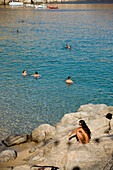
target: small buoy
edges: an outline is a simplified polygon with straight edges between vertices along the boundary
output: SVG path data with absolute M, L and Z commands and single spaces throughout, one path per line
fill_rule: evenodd
M 10 31 L 13 32 L 13 30 Z
M 109 14 L 108 12 L 107 14 Z

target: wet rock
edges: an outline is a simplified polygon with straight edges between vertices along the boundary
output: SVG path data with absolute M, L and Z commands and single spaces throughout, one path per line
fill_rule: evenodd
M 17 156 L 17 152 L 14 150 L 4 150 L 6 151 L 2 151 L 0 154 L 0 162 L 5 162 L 15 159 Z
M 28 138 L 28 135 L 24 134 L 26 135 L 15 135 L 7 137 L 4 141 L 3 139 L 3 143 L 7 146 L 17 145 L 21 143 L 27 142 Z

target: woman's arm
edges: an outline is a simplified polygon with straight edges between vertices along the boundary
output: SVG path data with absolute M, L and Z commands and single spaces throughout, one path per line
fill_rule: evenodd
M 77 133 L 75 132 L 81 128 L 76 128 L 76 130 L 75 130 L 69 135 L 67 136 L 70 138 L 72 134 Z

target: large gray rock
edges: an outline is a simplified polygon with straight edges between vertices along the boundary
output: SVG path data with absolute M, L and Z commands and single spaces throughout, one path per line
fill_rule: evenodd
M 80 107 L 76 113 L 73 113 L 65 114 L 58 124 L 57 124 L 56 128 L 63 126 L 72 125 L 72 124 L 76 126 L 78 126 L 78 121 L 81 119 L 86 119 L 84 120 L 88 121 L 92 119 L 94 120 L 97 116 L 101 116 L 104 113 L 102 112 L 106 112 L 107 114 L 108 109 L 107 105 L 103 104 L 96 104 L 98 105 L 91 104 L 87 104 L 89 105 L 84 105 L 80 106 Z
M 85 105 L 81 106 L 79 110 L 75 113 L 66 114 L 56 126 L 53 137 L 46 145 L 37 146 L 31 156 L 26 159 L 29 162 L 42 165 L 55 166 L 59 167 L 60 169 L 61 170 L 71 170 L 75 167 L 80 167 L 80 169 L 86 170 L 97 169 L 99 170 L 104 168 L 108 162 L 108 158 L 111 154 L 113 151 L 113 142 L 112 144 L 113 136 L 113 128 L 112 119 L 111 122 L 111 129 L 109 133 L 105 133 L 106 129 L 110 128 L 109 127 L 109 121 L 106 117 L 106 115 L 110 110 L 111 112 L 113 108 L 111 106 L 110 108 L 103 104 L 98 105 L 88 104 L 89 105 Z M 80 119 L 84 119 L 86 123 L 90 129 L 92 133 L 91 139 L 89 143 L 87 144 L 78 145 L 78 143 L 75 137 L 70 140 L 68 140 L 68 134 L 77 127 Z
M 36 164 L 41 165 L 56 166 L 60 168 L 60 170 L 72 170 L 75 166 L 79 166 L 82 170 L 85 166 L 87 170 L 92 169 L 91 167 L 93 167 L 94 168 L 97 164 L 100 169 L 104 168 L 104 166 L 106 166 L 108 159 L 108 155 L 110 155 L 113 150 L 113 143 L 111 147 L 111 145 L 113 138 L 107 135 L 108 136 L 104 137 L 106 136 L 99 138 L 99 141 L 90 141 L 90 144 L 78 145 L 75 138 L 73 138 L 69 143 L 67 136 L 65 136 L 60 139 L 56 138 L 58 139 L 52 141 L 45 146 L 36 151 L 35 153 L 31 155 L 27 161 L 33 164 L 33 163 Z
M 17 156 L 17 152 L 14 150 L 4 150 L 6 151 L 2 151 L 0 154 L 0 162 L 5 162 L 15 159 Z
M 7 137 L 4 141 L 3 139 L 3 143 L 7 146 L 17 145 L 21 143 L 27 142 L 28 138 L 28 135 L 24 134 L 26 135 L 15 135 Z
M 52 126 L 48 124 L 43 124 L 39 126 L 34 130 L 32 131 L 31 135 L 32 141 L 37 142 L 41 142 L 50 138 L 52 138 L 55 132 L 55 127 Z
M 109 113 L 113 114 L 113 107 L 107 107 L 106 105 L 102 104 L 98 105 L 88 104 L 89 105 L 84 105 L 80 107 L 78 111 L 75 113 L 66 114 L 56 126 L 56 127 L 51 126 L 47 124 L 43 125 L 41 125 L 32 132 L 31 136 L 33 141 L 40 142 L 35 147 L 31 148 L 30 152 L 30 156 L 25 159 L 28 163 L 29 164 L 43 166 L 45 165 L 59 167 L 60 170 L 71 170 L 75 167 L 79 167 L 82 170 L 109 170 L 109 166 L 112 170 L 113 166 L 113 121 L 112 119 L 110 120 L 106 118 L 106 114 Z M 84 119 L 86 123 L 90 129 L 92 134 L 90 142 L 88 144 L 84 144 L 78 145 L 78 143 L 75 137 L 71 138 L 71 140 L 68 139 L 68 135 L 77 127 L 80 119 Z M 109 124 L 111 124 L 111 129 L 109 129 Z M 28 169 L 29 170 L 29 167 L 27 167 Z
M 107 105 L 103 104 L 95 104 L 97 105 L 93 104 L 89 104 L 85 105 L 81 105 L 79 109 L 78 110 L 79 113 L 81 111 L 89 113 L 91 117 L 92 113 L 95 114 L 100 114 L 100 113 L 103 109 L 107 108 Z M 87 116 L 88 116 L 88 115 L 87 114 Z

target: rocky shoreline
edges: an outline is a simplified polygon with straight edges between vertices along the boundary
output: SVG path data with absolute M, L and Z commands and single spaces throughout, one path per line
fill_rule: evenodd
M 91 104 L 86 105 L 82 105 L 76 113 L 72 113 L 64 115 L 60 122 L 56 126 L 52 126 L 48 124 L 43 124 L 34 129 L 31 134 L 15 135 L 9 137 L 0 142 L 0 148 L 1 149 L 0 156 L 0 169 L 7 170 L 12 170 L 10 169 L 19 170 L 25 169 L 24 170 L 48 169 L 47 170 L 51 169 L 70 170 L 74 169 L 91 170 L 110 170 L 113 166 L 113 119 L 112 121 L 113 108 L 112 106 L 108 106 L 104 104 L 96 104 L 98 105 Z M 90 129 L 92 134 L 90 142 L 88 144 L 84 144 L 78 145 L 75 136 L 70 141 L 68 138 L 68 134 L 76 128 L 80 119 L 84 120 Z

